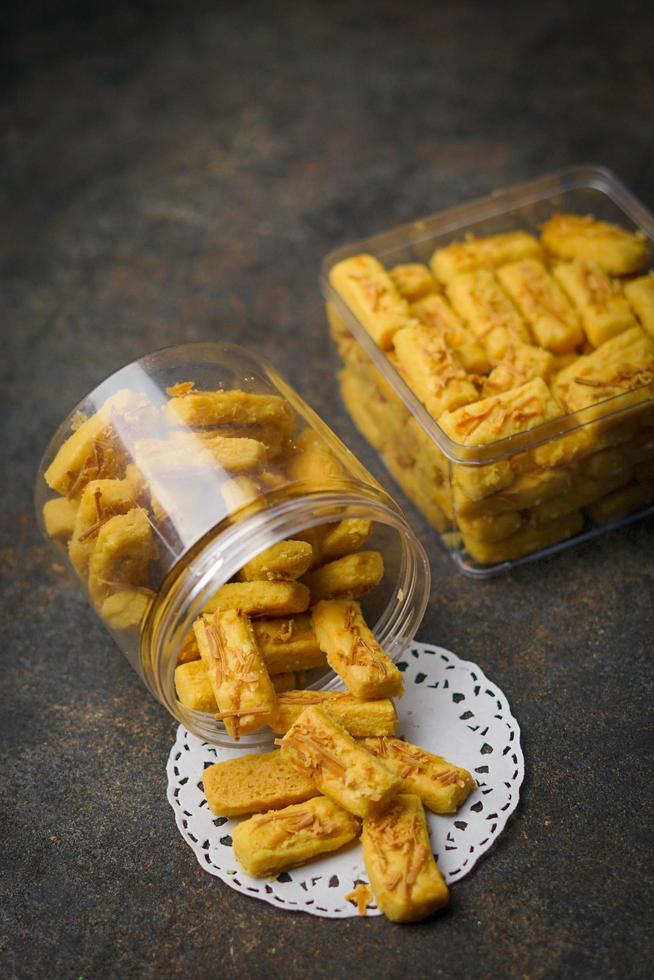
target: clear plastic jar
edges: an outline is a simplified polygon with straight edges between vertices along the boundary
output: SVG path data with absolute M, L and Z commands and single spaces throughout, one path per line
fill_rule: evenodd
M 38 520 L 45 536 L 67 555 L 92 605 L 151 692 L 184 725 L 204 740 L 233 743 L 213 714 L 184 707 L 176 697 L 175 670 L 191 626 L 217 592 L 256 556 L 281 540 L 304 536 L 317 526 L 348 520 L 372 521 L 372 533 L 365 546 L 382 554 L 384 579 L 360 601 L 367 620 L 382 646 L 395 660 L 414 636 L 429 598 L 430 574 L 426 555 L 396 503 L 318 417 L 263 359 L 235 345 L 206 343 L 169 348 L 144 357 L 113 374 L 77 405 L 58 429 L 45 452 L 38 475 L 35 501 Z M 338 679 L 326 668 L 311 671 L 306 686 L 319 690 L 335 686 Z M 271 739 L 267 730 L 241 738 L 243 748 Z

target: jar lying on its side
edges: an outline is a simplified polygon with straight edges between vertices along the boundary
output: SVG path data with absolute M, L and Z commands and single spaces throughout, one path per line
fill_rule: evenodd
M 37 481 L 36 510 L 44 534 L 66 553 L 93 606 L 151 692 L 192 732 L 210 741 L 233 744 L 210 696 L 189 698 L 176 691 L 176 668 L 194 663 L 194 676 L 187 679 L 193 694 L 207 689 L 193 625 L 215 608 L 241 608 L 252 621 L 257 641 L 270 652 L 267 662 L 276 690 L 292 687 L 330 688 L 338 682 L 316 647 L 309 612 L 320 598 L 360 599 L 365 619 L 388 654 L 396 660 L 415 634 L 428 600 L 430 577 L 425 553 L 394 501 L 317 416 L 265 361 L 230 344 L 196 344 L 162 350 L 124 367 L 87 396 L 59 427 L 44 456 Z M 263 729 L 240 740 L 245 747 L 271 738 L 270 731 Z M 296 657 L 283 653 L 296 638 Z M 308 668 L 300 673 L 288 669 L 290 663 Z

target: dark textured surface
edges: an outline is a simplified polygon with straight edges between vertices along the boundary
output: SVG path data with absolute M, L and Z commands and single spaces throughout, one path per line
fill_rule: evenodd
M 523 727 L 528 773 L 519 812 L 491 856 L 453 891 L 451 911 L 420 927 L 397 927 L 382 920 L 334 922 L 280 912 L 234 893 L 202 872 L 177 832 L 165 795 L 165 764 L 175 725 L 142 688 L 34 527 L 30 495 L 40 452 L 65 411 L 108 372 L 149 349 L 187 340 L 224 337 L 265 353 L 383 480 L 385 475 L 347 420 L 336 395 L 316 278 L 321 257 L 338 244 L 558 167 L 587 160 L 606 163 L 653 206 L 652 125 L 652 3 L 583 4 L 349 3 L 171 4 L 12 6 L 2 67 L 3 321 L 2 551 L 3 807 L 3 929 L 0 974 L 24 977 L 402 977 L 645 977 L 651 972 L 649 861 L 651 755 L 647 724 L 650 706 L 654 526 L 646 522 L 486 584 L 461 577 L 412 510 L 433 562 L 434 591 L 419 638 L 436 641 L 481 664 L 506 692 Z

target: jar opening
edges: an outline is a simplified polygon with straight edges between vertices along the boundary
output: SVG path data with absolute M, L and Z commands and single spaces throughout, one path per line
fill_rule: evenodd
M 380 643 L 395 661 L 413 637 L 424 614 L 430 590 L 430 569 L 424 549 L 410 530 L 398 508 L 374 498 L 373 494 L 358 490 L 347 492 L 315 492 L 282 501 L 270 508 L 250 514 L 231 526 L 218 525 L 191 557 L 185 555 L 172 570 L 153 607 L 141 639 L 141 672 L 150 690 L 181 723 L 196 735 L 210 742 L 236 747 L 220 722 L 210 715 L 184 707 L 177 699 L 174 678 L 179 652 L 186 636 L 211 597 L 249 561 L 265 549 L 314 527 L 348 518 L 361 518 L 373 521 L 373 533 L 366 547 L 382 552 L 385 566 L 384 582 L 361 601 L 365 616 Z M 328 691 L 340 685 L 339 679 L 330 669 L 312 670 L 307 688 Z M 273 734 L 267 729 L 242 738 L 237 746 L 245 749 L 272 743 Z

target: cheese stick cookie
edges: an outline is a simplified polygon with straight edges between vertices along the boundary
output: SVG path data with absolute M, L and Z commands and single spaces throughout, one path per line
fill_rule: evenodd
M 78 496 L 89 481 L 95 479 L 121 477 L 129 460 L 122 443 L 125 438 L 135 438 L 150 431 L 156 423 L 157 415 L 153 405 L 142 395 L 127 389 L 123 389 L 110 397 L 96 413 L 84 421 L 61 446 L 44 475 L 47 484 L 59 493 L 72 497 Z
M 214 694 L 212 685 L 209 676 L 209 668 L 203 659 L 178 664 L 175 670 L 175 685 L 178 699 L 182 705 L 190 709 L 202 712 L 215 714 L 219 710 Z
M 654 339 L 654 271 L 650 271 L 648 275 L 640 277 L 624 285 L 624 292 L 628 301 L 646 332 Z
M 300 533 L 298 537 L 310 544 L 313 550 L 311 568 L 342 557 L 355 551 L 363 545 L 371 535 L 373 527 L 372 521 L 366 519 L 352 518 L 346 518 L 337 523 L 319 525 Z
M 654 501 L 654 478 L 640 482 L 634 482 L 599 499 L 586 508 L 589 515 L 596 524 L 601 524 L 618 519 Z
M 387 429 L 388 423 L 386 419 L 377 416 L 385 416 L 386 403 L 382 401 L 376 390 L 370 385 L 362 384 L 359 373 L 347 368 L 338 373 L 341 397 L 347 411 L 358 430 L 371 445 L 379 451 L 383 449 L 388 437 Z M 378 400 L 377 410 L 375 411 L 373 398 Z
M 422 801 L 432 812 L 444 814 L 455 813 L 477 786 L 474 777 L 466 770 L 415 745 L 396 738 L 366 738 L 360 740 L 360 744 L 383 761 L 385 765 L 404 780 L 406 791 L 418 795 Z
M 406 381 L 434 418 L 438 418 L 444 410 L 452 410 L 476 400 L 478 396 L 476 388 L 469 379 L 466 372 L 449 347 L 438 335 L 421 323 L 399 329 L 394 337 L 395 350 Z
M 70 499 L 66 497 L 59 497 L 47 501 L 43 507 L 43 521 L 47 535 L 57 541 L 65 542 L 72 536 L 74 529 L 77 512 L 79 505 L 79 500 Z
M 256 638 L 270 674 L 273 675 L 281 672 L 312 669 L 326 664 L 326 656 L 320 649 L 315 634 L 310 614 L 301 614 L 294 617 L 255 619 L 252 624 Z
M 101 617 L 110 629 L 125 631 L 134 631 L 138 630 L 147 613 L 154 598 L 154 592 L 144 588 L 138 589 L 128 589 L 121 590 L 110 595 L 102 602 L 99 612 Z
M 101 602 L 111 593 L 133 586 L 146 586 L 149 580 L 149 573 L 154 551 L 152 530 L 145 509 L 137 507 L 124 514 L 112 517 L 99 529 L 95 545 L 89 563 L 89 592 L 96 603 Z
M 358 603 L 351 600 L 329 600 L 320 602 L 312 609 L 312 618 L 318 643 L 327 656 L 328 663 L 339 676 L 348 690 L 353 696 L 363 699 L 370 699 L 399 696 L 403 693 L 403 680 L 400 671 L 380 646 L 365 622 Z
M 165 416 L 170 425 L 184 425 L 194 428 L 216 427 L 222 425 L 275 425 L 287 436 L 291 436 L 294 426 L 294 415 L 290 404 L 280 396 L 276 395 L 248 393 L 240 390 L 200 391 L 191 390 L 171 398 L 165 407 Z
M 313 780 L 318 789 L 353 814 L 364 817 L 381 812 L 402 788 L 402 781 L 356 742 L 344 727 L 338 724 L 322 705 L 308 706 L 281 741 L 281 750 L 284 757 Z
M 330 451 L 326 444 L 311 430 L 305 430 L 296 440 L 294 450 L 288 459 L 288 476 L 295 481 L 316 484 L 322 489 L 327 487 L 330 483 L 343 479 L 345 475 L 342 465 Z
M 556 365 L 553 357 L 550 352 L 534 346 L 525 344 L 516 344 L 509 347 L 506 353 L 483 382 L 483 396 L 487 397 L 519 387 L 534 378 L 540 377 L 547 381 L 554 374 Z
M 218 713 L 219 709 L 213 691 L 207 665 L 204 660 L 199 659 L 177 664 L 175 672 L 175 683 L 179 701 L 185 706 L 194 710 L 210 713 Z M 297 686 L 297 680 L 295 670 L 271 674 L 271 681 L 275 692 L 284 693 L 294 690 Z M 113 600 L 117 597 L 112 596 L 106 602 Z
M 558 354 L 564 354 L 573 350 L 584 340 L 577 314 L 557 283 L 549 274 L 542 262 L 534 259 L 528 259 L 504 266 L 497 273 L 500 283 L 528 322 L 539 345 Z
M 490 368 L 490 362 L 482 345 L 478 343 L 474 335 L 462 322 L 452 309 L 446 299 L 440 295 L 428 295 L 423 299 L 411 304 L 411 313 L 419 322 L 439 336 L 454 351 L 457 358 L 466 371 L 478 375 L 486 374 Z
M 634 404 L 643 400 L 643 393 L 634 390 L 654 382 L 654 341 L 646 335 L 639 326 L 618 335 L 599 347 L 592 353 L 579 358 L 571 365 L 558 374 L 553 384 L 553 391 L 569 412 L 578 411 L 616 395 L 632 391 Z M 599 406 L 598 415 L 602 411 Z
M 591 344 L 596 348 L 618 334 L 636 325 L 636 321 L 618 282 L 610 279 L 597 264 L 577 259 L 570 263 L 561 263 L 554 267 L 553 274 L 578 310 L 582 321 L 584 331 Z
M 430 294 L 438 292 L 441 288 L 434 278 L 428 267 L 421 263 L 407 263 L 397 265 L 391 268 L 388 273 L 400 295 L 409 303 L 415 302 Z
M 492 542 L 464 534 L 463 541 L 468 553 L 481 565 L 516 559 L 569 538 L 580 531 L 583 525 L 583 518 L 580 511 L 576 511 L 541 525 L 527 526 L 510 536 L 499 541 Z
M 599 478 L 586 475 L 573 475 L 571 487 L 563 497 L 554 497 L 533 508 L 530 517 L 532 525 L 542 525 L 558 519 L 569 513 L 592 503 L 599 498 L 611 493 L 630 481 L 632 474 L 632 469 L 626 462 L 622 469 L 610 476 Z
M 361 551 L 330 562 L 304 576 L 302 582 L 310 589 L 312 605 L 322 599 L 343 597 L 358 598 L 372 590 L 382 579 L 384 572 L 384 566 L 381 554 L 376 551 Z
M 371 336 L 380 347 L 387 349 L 392 346 L 394 335 L 400 327 L 408 325 L 411 321 L 409 307 L 398 291 L 393 281 L 380 262 L 371 255 L 362 254 L 339 262 L 331 269 L 329 277 L 332 285 L 357 317 Z
M 276 709 L 276 695 L 248 618 L 240 609 L 230 609 L 223 611 L 218 611 L 210 622 L 202 618 L 193 623 L 201 655 L 209 671 L 209 678 L 219 710 L 219 718 L 224 721 L 226 730 L 237 741 L 241 734 L 248 734 L 268 724 Z
M 472 520 L 525 510 L 555 496 L 565 494 L 571 485 L 571 474 L 566 468 L 556 469 L 536 469 L 518 475 L 510 486 L 480 500 L 474 500 L 466 495 L 459 487 L 455 487 L 455 506 L 458 516 L 468 520 Z
M 398 721 L 396 709 L 391 699 L 370 700 L 362 701 L 344 692 L 328 692 L 305 690 L 297 690 L 281 694 L 278 698 L 277 710 L 269 725 L 276 734 L 285 734 L 298 719 L 307 706 L 320 703 L 335 720 L 355 737 L 369 736 L 394 735 L 397 731 Z
M 391 921 L 408 922 L 422 919 L 446 905 L 449 899 L 448 888 L 433 858 L 423 806 L 418 796 L 411 794 L 400 794 L 380 816 L 365 819 L 361 836 L 365 864 L 377 905 Z
M 523 320 L 500 286 L 494 275 L 486 269 L 458 275 L 448 282 L 447 295 L 455 310 L 462 318 L 485 348 L 492 365 L 498 363 L 512 344 L 521 343 L 529 344 L 532 340 L 530 334 Z
M 308 543 L 298 540 L 284 540 L 270 547 L 245 564 L 239 573 L 239 577 L 243 582 L 260 580 L 277 581 L 292 581 L 303 575 L 309 568 L 312 558 L 312 548 Z
M 87 573 L 91 555 L 94 549 L 99 531 L 110 518 L 130 511 L 136 506 L 140 488 L 130 479 L 101 479 L 89 481 L 84 489 L 79 500 L 74 529 L 68 547 L 69 558 L 81 576 Z
M 580 259 L 596 263 L 605 272 L 612 275 L 623 275 L 639 271 L 647 261 L 647 244 L 641 232 L 635 234 L 613 224 L 596 220 L 590 215 L 558 213 L 553 215 L 542 227 L 542 241 L 547 251 L 561 259 L 569 260 Z
M 246 425 L 224 425 L 193 430 L 193 435 L 204 443 L 210 444 L 216 437 L 227 438 L 234 440 L 243 439 L 253 440 L 264 446 L 267 460 L 272 461 L 288 448 L 288 437 L 284 428 L 271 423 L 266 424 Z
M 436 250 L 432 256 L 430 264 L 436 279 L 443 283 L 448 283 L 457 275 L 474 271 L 483 268 L 496 268 L 509 262 L 532 257 L 537 259 L 543 254 L 536 237 L 522 231 L 516 231 L 479 238 L 470 237 L 465 242 L 454 242 L 448 246 Z
M 232 817 L 275 810 L 300 803 L 319 795 L 313 783 L 293 766 L 282 758 L 281 753 L 277 750 L 262 754 L 248 754 L 209 766 L 201 775 L 207 801 L 212 812 L 218 816 Z
M 256 815 L 239 824 L 232 833 L 234 854 L 246 872 L 254 877 L 270 877 L 284 870 L 302 865 L 322 855 L 339 849 L 357 837 L 359 832 L 358 821 L 330 799 L 318 796 L 303 803 Z
M 218 610 L 240 609 L 249 616 L 282 616 L 305 612 L 309 606 L 310 594 L 307 586 L 299 582 L 252 581 L 241 583 L 228 583 L 222 586 L 208 602 L 204 611 L 208 613 Z

